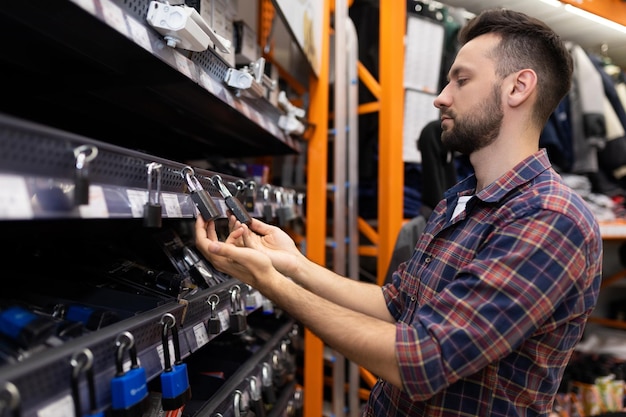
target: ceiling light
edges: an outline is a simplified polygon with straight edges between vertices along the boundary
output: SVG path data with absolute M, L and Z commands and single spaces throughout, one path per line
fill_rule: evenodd
M 577 15 L 585 18 L 592 21 L 621 32 L 626 34 L 626 27 L 620 24 L 610 20 L 604 18 L 592 13 L 586 11 L 577 7 L 567 4 L 564 7 L 566 11 Z
M 548 5 L 555 7 L 561 7 L 563 4 L 558 0 L 539 0 L 542 2 Z

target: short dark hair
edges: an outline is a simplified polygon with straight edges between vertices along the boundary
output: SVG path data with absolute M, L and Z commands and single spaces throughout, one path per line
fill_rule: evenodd
M 490 9 L 482 12 L 468 22 L 458 34 L 460 43 L 464 44 L 479 36 L 490 33 L 498 35 L 501 39 L 499 45 L 493 50 L 497 74 L 504 77 L 514 72 L 527 68 L 533 69 L 537 74 L 538 80 L 537 91 L 537 101 L 534 111 L 534 118 L 540 126 L 544 126 L 549 117 L 571 88 L 573 67 L 571 54 L 562 40 L 552 29 L 543 22 L 524 13 L 506 9 Z

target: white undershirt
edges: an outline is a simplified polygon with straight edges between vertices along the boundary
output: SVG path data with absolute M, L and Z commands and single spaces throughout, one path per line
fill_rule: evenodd
M 465 210 L 467 203 L 471 198 L 473 196 L 460 196 L 457 203 L 452 216 L 452 219 L 456 218 L 457 216 Z

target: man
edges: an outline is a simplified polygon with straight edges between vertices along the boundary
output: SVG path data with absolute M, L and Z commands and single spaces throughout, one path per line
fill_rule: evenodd
M 431 216 L 411 258 L 394 272 L 392 282 L 382 287 L 345 278 L 307 260 L 284 231 L 256 220 L 248 227 L 230 220 L 231 232 L 225 242 L 218 242 L 214 225 L 197 217 L 196 246 L 217 268 L 253 286 L 347 358 L 379 376 L 363 412 L 365 416 L 547 416 L 571 354 L 596 303 L 601 277 L 602 242 L 597 222 L 583 200 L 562 182 L 537 144 L 544 123 L 571 86 L 572 60 L 558 36 L 540 21 L 510 10 L 487 10 L 470 21 L 460 32 L 461 48 L 449 72 L 449 81 L 433 104 L 441 111 L 442 140 L 450 149 L 468 155 L 476 173 L 448 190 Z

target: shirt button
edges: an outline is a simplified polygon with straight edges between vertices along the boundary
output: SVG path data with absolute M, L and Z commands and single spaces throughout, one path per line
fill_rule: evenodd
M 431 262 L 431 257 L 426 257 L 424 260 L 425 263 L 427 264 Z
M 411 301 L 414 302 L 416 301 L 416 297 L 415 296 L 411 296 Z

